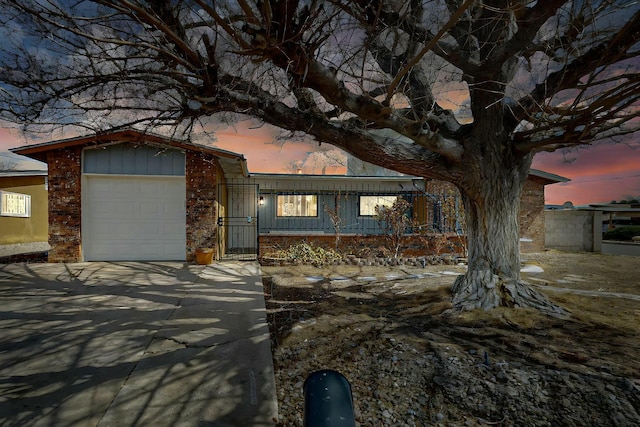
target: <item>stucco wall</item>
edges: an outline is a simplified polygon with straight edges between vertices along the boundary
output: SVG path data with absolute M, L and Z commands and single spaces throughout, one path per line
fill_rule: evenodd
M 598 211 L 560 210 L 547 210 L 545 214 L 546 229 L 545 234 L 545 244 L 547 248 L 568 251 L 577 251 L 600 252 L 602 243 L 602 213 Z
M 47 191 L 45 185 L 45 176 L 20 176 L 16 177 L 4 177 L 0 178 L 0 189 L 5 191 L 30 195 L 31 197 L 31 216 L 28 218 L 21 218 L 4 216 L 0 216 L 0 245 L 37 242 L 46 242 L 48 239 L 48 222 Z

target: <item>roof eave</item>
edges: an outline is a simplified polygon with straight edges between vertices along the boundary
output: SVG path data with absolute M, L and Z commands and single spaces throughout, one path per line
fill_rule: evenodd
M 550 184 L 556 183 L 567 182 L 571 181 L 570 179 L 562 176 L 543 171 L 536 169 L 531 168 L 529 171 L 529 174 L 545 180 Z
M 212 155 L 217 158 L 236 159 L 243 164 L 242 167 L 246 177 L 248 174 L 246 160 L 243 155 L 225 150 L 210 147 L 205 145 L 197 144 L 184 140 L 169 138 L 163 136 L 150 133 L 146 133 L 130 129 L 112 131 L 90 135 L 70 138 L 25 146 L 12 148 L 10 150 L 11 152 L 38 160 L 46 163 L 47 159 L 47 153 L 55 150 L 77 146 L 89 146 L 109 142 L 156 143 L 190 151 L 200 152 L 206 154 Z

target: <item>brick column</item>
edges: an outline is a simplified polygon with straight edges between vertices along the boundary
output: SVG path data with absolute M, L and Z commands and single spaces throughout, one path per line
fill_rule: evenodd
M 81 159 L 82 147 L 67 148 L 47 153 L 48 173 L 49 241 L 51 247 L 48 258 L 49 262 L 79 262 L 81 258 Z
M 519 218 L 520 224 L 520 237 L 531 239 L 530 242 L 521 241 L 520 248 L 521 252 L 540 252 L 544 250 L 545 238 L 544 199 L 544 181 L 530 175 L 525 182 L 520 202 L 520 214 Z
M 217 238 L 217 206 L 216 202 L 217 186 L 217 161 L 211 156 L 196 152 L 186 151 L 186 261 L 194 261 L 196 248 L 216 248 Z

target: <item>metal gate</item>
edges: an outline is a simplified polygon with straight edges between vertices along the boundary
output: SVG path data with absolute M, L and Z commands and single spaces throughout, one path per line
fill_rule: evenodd
M 218 223 L 218 246 L 222 259 L 245 260 L 257 260 L 258 248 L 258 185 L 247 183 L 221 183 L 219 187 L 219 193 L 226 201 L 219 210 Z

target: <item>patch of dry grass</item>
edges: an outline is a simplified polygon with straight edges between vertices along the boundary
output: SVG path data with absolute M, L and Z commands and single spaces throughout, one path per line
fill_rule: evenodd
M 285 336 L 297 321 L 307 321 L 318 316 L 329 316 L 339 323 L 339 318 L 354 319 L 361 316 L 398 322 L 426 333 L 438 341 L 446 337 L 463 346 L 489 352 L 494 355 L 507 355 L 543 365 L 565 368 L 579 363 L 584 369 L 605 369 L 622 375 L 637 376 L 640 371 L 640 304 L 626 295 L 640 295 L 640 288 L 636 276 L 637 258 L 583 253 L 573 254 L 550 251 L 539 254 L 524 254 L 524 264 L 541 266 L 545 272 L 534 274 L 523 274 L 523 278 L 533 283 L 553 301 L 572 314 L 568 319 L 552 318 L 531 309 L 498 308 L 489 312 L 480 311 L 456 312 L 451 310 L 450 287 L 456 276 L 452 273 L 464 273 L 464 266 L 430 266 L 426 268 L 370 266 L 329 266 L 320 268 L 308 266 L 263 267 L 264 274 L 277 278 L 281 298 L 271 301 L 283 300 L 288 313 L 296 312 L 296 305 L 302 310 L 294 316 L 279 321 Z M 593 293 L 587 296 L 576 291 Z M 565 288 L 561 293 L 553 288 Z

